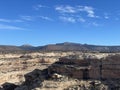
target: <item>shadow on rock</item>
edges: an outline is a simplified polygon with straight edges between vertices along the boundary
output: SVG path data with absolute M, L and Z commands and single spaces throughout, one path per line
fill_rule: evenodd
M 3 84 L 2 83 L 2 88 L 0 88 L 0 90 L 13 90 L 19 86 L 16 85 L 11 83 L 7 83 L 7 82 Z
M 66 76 L 72 78 L 78 79 L 79 81 L 82 80 L 90 81 L 95 80 L 99 80 L 96 82 L 92 82 L 91 85 L 91 89 L 88 90 L 120 90 L 120 65 L 120 55 L 116 55 L 112 56 L 108 56 L 107 58 L 100 59 L 92 58 L 81 58 L 83 59 L 76 57 L 68 57 L 60 58 L 60 60 L 59 61 L 54 63 L 46 69 L 41 70 L 37 69 L 36 69 L 31 72 L 24 75 L 26 81 L 19 86 L 12 84 L 8 84 L 2 85 L 4 89 L 2 90 L 34 90 L 36 88 L 42 88 L 44 86 L 43 83 L 44 80 L 52 79 L 56 79 L 57 80 L 63 78 L 63 76 Z M 100 87 L 101 87 L 108 87 L 105 89 L 106 88 L 100 89 Z M 97 82 L 100 81 L 100 83 Z M 106 80 L 101 80 L 104 79 Z M 84 88 L 83 86 L 82 88 Z M 75 88 L 74 90 L 76 90 Z M 95 89 L 96 88 L 98 89 Z
M 33 90 L 33 89 L 38 87 L 42 87 L 42 82 L 46 79 L 48 78 L 48 74 L 47 69 L 42 70 L 36 69 L 32 71 L 33 72 L 27 73 L 25 76 L 24 74 L 25 80 L 25 82 L 20 86 L 15 89 L 16 90 Z

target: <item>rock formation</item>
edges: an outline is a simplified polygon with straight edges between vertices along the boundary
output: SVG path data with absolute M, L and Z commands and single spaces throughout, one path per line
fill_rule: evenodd
M 67 57 L 60 58 L 58 62 L 56 62 L 53 64 L 48 68 L 49 72 L 49 74 L 55 73 L 59 73 L 65 75 L 75 78 L 80 79 L 120 79 L 120 55 L 116 55 L 112 56 L 107 56 L 109 57 L 99 59 L 95 57 L 87 58 L 82 58 L 78 56 L 72 57 L 73 58 Z
M 93 55 L 84 54 L 80 55 L 73 55 L 62 57 L 56 62 L 46 68 L 42 70 L 38 69 L 33 70 L 33 71 L 28 73 L 24 75 L 25 79 L 26 80 L 19 85 L 8 83 L 6 85 L 6 83 L 2 85 L 0 90 L 120 90 L 120 56 L 119 54 L 113 55 L 109 55 L 106 57 L 100 57 L 102 58 Z

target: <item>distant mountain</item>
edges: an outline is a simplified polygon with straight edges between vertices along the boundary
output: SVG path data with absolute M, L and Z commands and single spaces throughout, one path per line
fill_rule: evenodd
M 89 50 L 85 47 L 84 46 L 84 45 L 76 43 L 72 43 L 67 42 L 63 43 L 59 43 L 51 45 L 48 45 L 40 47 L 41 50 L 50 51 L 77 51 L 80 50 L 78 51 Z
M 120 46 L 107 46 L 93 45 L 84 44 L 76 43 L 67 42 L 63 43 L 51 44 L 48 45 L 35 47 L 27 44 L 20 46 L 14 46 L 4 45 L 0 45 L 0 52 L 4 52 L 4 51 L 6 52 L 7 51 L 11 52 L 16 51 L 76 51 L 91 52 L 120 52 Z
M 76 43 L 66 42 L 64 43 L 60 43 L 49 45 L 37 47 L 39 50 L 46 51 L 85 51 L 86 52 L 87 51 L 94 52 L 98 51 L 96 52 L 120 52 L 120 46 L 106 46 L 94 45 L 82 44 Z
M 25 50 L 33 50 L 37 48 L 33 46 L 28 44 L 23 44 L 25 45 L 19 46 L 20 49 Z
M 16 46 L 6 45 L 0 45 L 0 51 L 9 51 L 18 50 L 22 50 L 20 48 Z

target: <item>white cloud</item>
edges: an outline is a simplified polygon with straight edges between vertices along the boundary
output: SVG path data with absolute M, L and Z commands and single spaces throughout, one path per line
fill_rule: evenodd
M 105 19 L 109 19 L 109 17 L 108 16 L 104 16 Z
M 20 16 L 22 20 L 30 21 L 34 20 L 34 17 L 30 16 Z
M 83 9 L 84 11 L 88 13 L 88 17 L 98 17 L 94 15 L 96 14 L 95 13 L 93 8 L 88 6 L 84 6 Z
M 45 16 L 21 16 L 21 19 L 25 21 L 35 21 L 41 19 L 49 21 L 53 21 L 53 19 L 49 17 Z
M 0 24 L 0 30 L 23 30 L 23 28 L 15 26 L 10 25 Z
M 14 22 L 25 22 L 23 20 L 17 19 L 15 20 L 12 21 Z
M 11 22 L 11 20 L 5 19 L 0 18 L 0 22 Z
M 59 17 L 62 21 L 74 23 L 76 22 L 76 19 L 72 17 L 66 17 L 63 16 Z
M 87 21 L 83 18 L 78 18 L 78 21 L 82 22 L 86 22 Z
M 60 5 L 62 6 L 56 6 L 55 9 L 56 10 L 60 12 L 61 13 L 76 13 L 76 11 L 77 13 L 76 8 L 73 7 L 68 5 L 66 6 Z
M 92 27 L 91 26 L 97 27 L 100 26 L 98 23 L 94 22 L 89 22 L 85 25 L 88 27 Z
M 53 19 L 49 17 L 45 16 L 37 16 L 44 20 L 53 21 Z
M 92 25 L 95 26 L 99 26 L 99 24 L 95 22 L 93 22 Z
M 14 20 L 7 19 L 1 18 L 0 17 L 0 22 L 5 22 L 9 23 L 13 22 L 17 23 L 15 22 L 23 22 L 23 21 L 18 19 Z
M 49 7 L 44 5 L 38 4 L 40 5 L 37 5 L 33 7 L 35 10 L 39 10 L 41 8 L 49 8 Z
M 59 19 L 65 22 L 78 23 L 76 22 L 80 23 L 79 22 L 83 23 L 87 22 L 86 19 L 82 18 L 84 17 L 76 16 L 71 16 L 73 15 L 69 16 L 65 16 L 63 15 L 64 16 L 59 16 Z
M 109 19 L 110 17 L 109 18 L 109 13 L 104 13 L 104 19 Z
M 75 7 L 67 5 L 62 5 L 60 6 L 56 6 L 55 8 L 56 12 L 57 10 L 58 12 L 63 14 L 64 13 L 77 14 L 75 13 L 80 14 L 81 14 L 85 12 L 87 13 L 87 17 L 93 18 L 97 18 L 99 17 L 95 15 L 95 12 L 93 7 L 89 6 L 75 6 Z

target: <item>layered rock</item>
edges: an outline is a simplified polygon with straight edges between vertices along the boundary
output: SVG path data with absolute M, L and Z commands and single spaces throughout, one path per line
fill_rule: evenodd
M 35 57 L 30 58 L 28 59 L 25 57 L 20 58 L 19 62 L 18 62 L 12 63 L 8 63 L 12 66 L 18 65 L 18 63 L 20 63 L 20 65 L 26 65 L 29 70 L 30 67 L 33 68 L 33 71 L 24 75 L 25 79 L 25 81 L 24 81 L 18 86 L 14 84 L 4 85 L 3 83 L 3 86 L 5 86 L 0 89 L 3 90 L 6 88 L 4 87 L 10 86 L 7 88 L 15 88 L 12 90 L 72 90 L 96 90 L 119 90 L 120 88 L 120 65 L 119 67 L 120 61 L 120 55 L 111 55 L 107 57 L 102 58 L 101 56 L 87 53 L 88 54 L 83 54 L 78 56 L 72 55 L 65 57 L 60 58 L 59 61 L 56 62 L 51 65 L 47 68 L 41 69 L 36 69 L 34 70 L 34 64 L 39 65 L 43 65 L 38 63 L 45 63 L 48 61 L 43 59 L 43 57 L 39 58 L 38 56 L 35 60 Z M 48 60 L 49 62 L 49 58 L 47 56 Z M 22 70 L 24 69 L 19 69 Z M 21 60 L 22 59 L 24 60 Z
M 54 72 L 69 76 L 74 78 L 83 79 L 120 79 L 120 55 L 115 55 L 113 56 L 107 56 L 109 57 L 98 59 L 100 58 L 78 58 L 78 55 L 76 58 L 72 58 L 68 57 L 60 58 L 58 62 L 55 63 L 48 68 L 49 70 L 50 75 L 52 73 L 56 73 Z

